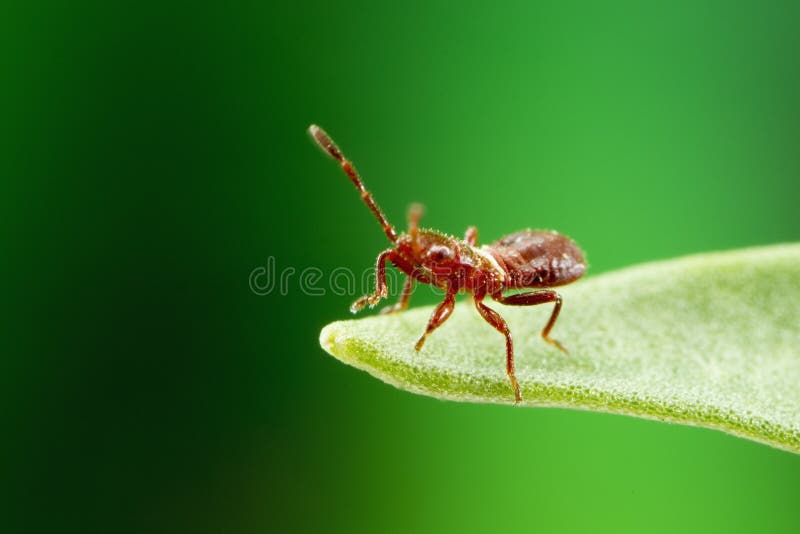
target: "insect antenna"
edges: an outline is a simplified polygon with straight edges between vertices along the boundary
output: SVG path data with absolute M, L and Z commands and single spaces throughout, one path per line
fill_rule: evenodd
M 365 203 L 375 216 L 382 227 L 384 232 L 391 242 L 397 242 L 397 233 L 391 224 L 390 224 L 370 193 L 366 189 L 358 173 L 353 165 L 343 154 L 339 148 L 328 135 L 327 133 L 316 125 L 311 125 L 308 130 L 311 136 L 319 146 L 323 148 L 331 157 L 340 162 L 342 169 L 347 175 L 359 191 Z
M 415 203 L 409 207 L 408 214 L 408 234 L 411 239 L 412 247 L 415 252 L 419 252 L 418 233 L 419 235 L 419 222 L 424 212 L 424 208 L 421 204 Z

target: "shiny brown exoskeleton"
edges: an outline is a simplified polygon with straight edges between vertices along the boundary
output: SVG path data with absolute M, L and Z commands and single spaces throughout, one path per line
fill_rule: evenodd
M 524 306 L 555 302 L 554 309 L 541 334 L 546 342 L 567 353 L 565 347 L 549 335 L 558 317 L 562 304 L 562 297 L 553 289 L 542 289 L 503 296 L 503 291 L 527 288 L 550 288 L 574 282 L 586 272 L 586 265 L 582 251 L 571 239 L 554 231 L 524 230 L 509 235 L 489 245 L 477 246 L 477 228 L 469 227 L 463 240 L 432 230 L 418 228 L 423 209 L 417 203 L 410 208 L 408 218 L 409 228 L 407 233 L 399 235 L 388 222 L 371 195 L 365 188 L 355 168 L 326 133 L 315 124 L 308 129 L 312 137 L 330 156 L 339 161 L 344 171 L 360 192 L 362 198 L 382 226 L 384 233 L 395 246 L 380 253 L 377 259 L 375 291 L 356 300 L 351 307 L 353 314 L 368 304 L 371 308 L 388 295 L 385 271 L 387 260 L 407 275 L 398 304 L 383 309 L 381 313 L 390 313 L 407 308 L 414 281 L 436 285 L 445 291 L 445 299 L 435 308 L 425 331 L 416 344 L 416 351 L 421 349 L 428 335 L 445 322 L 454 309 L 455 295 L 461 292 L 471 293 L 478 312 L 493 327 L 506 337 L 506 371 L 512 386 L 516 404 L 523 400 L 515 374 L 512 338 L 505 320 L 495 311 L 482 302 L 487 295 L 498 302 L 509 305 Z

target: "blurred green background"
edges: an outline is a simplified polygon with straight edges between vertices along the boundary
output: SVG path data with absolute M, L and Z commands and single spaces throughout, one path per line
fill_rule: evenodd
M 304 131 L 312 121 L 325 127 L 355 162 L 392 222 L 404 228 L 406 206 L 414 200 L 427 204 L 426 224 L 455 234 L 477 224 L 483 243 L 524 227 L 555 228 L 574 237 L 588 254 L 591 276 L 629 264 L 691 253 L 799 240 L 800 10 L 797 2 L 566 3 L 508 2 L 494 8 L 485 3 L 245 2 L 233 4 L 8 2 L 0 8 L 0 153 L 4 305 L 0 389 L 3 532 L 361 532 L 390 531 L 797 532 L 800 521 L 800 457 L 709 430 L 576 411 L 455 404 L 403 393 L 332 359 L 317 346 L 322 325 L 347 316 L 352 295 L 309 296 L 300 291 L 297 276 L 302 269 L 368 268 L 387 242 L 345 177 L 310 142 Z M 247 277 L 272 256 L 278 270 L 295 268 L 287 295 L 251 293 Z M 422 287 L 413 303 L 432 303 L 437 295 Z

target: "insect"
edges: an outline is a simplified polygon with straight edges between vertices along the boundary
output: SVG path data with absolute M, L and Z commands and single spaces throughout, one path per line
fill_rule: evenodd
M 391 313 L 407 308 L 415 281 L 437 286 L 445 292 L 444 300 L 434 309 L 424 332 L 415 345 L 417 352 L 422 348 L 428 336 L 448 319 L 453 312 L 456 293 L 471 293 L 476 308 L 482 318 L 505 336 L 506 356 L 506 370 L 517 404 L 523 400 L 515 373 L 513 340 L 506 321 L 494 310 L 482 302 L 488 296 L 499 303 L 515 306 L 528 306 L 553 302 L 555 307 L 541 333 L 543 340 L 566 353 L 566 347 L 549 336 L 562 308 L 562 296 L 551 288 L 571 283 L 581 277 L 587 270 L 583 252 L 571 239 L 554 231 L 524 230 L 506 236 L 488 245 L 477 247 L 478 232 L 475 227 L 468 227 L 463 240 L 435 231 L 418 227 L 424 209 L 418 204 L 413 204 L 408 211 L 408 232 L 398 235 L 362 182 L 355 168 L 329 136 L 319 126 L 311 125 L 308 130 L 312 138 L 333 158 L 339 162 L 343 170 L 361 194 L 362 199 L 378 221 L 392 246 L 379 254 L 376 261 L 376 283 L 374 292 L 361 297 L 349 308 L 354 314 L 366 306 L 373 307 L 389 295 L 386 280 L 386 263 L 390 262 L 407 275 L 397 303 L 383 309 L 381 313 Z M 509 290 L 537 288 L 537 290 L 504 295 Z

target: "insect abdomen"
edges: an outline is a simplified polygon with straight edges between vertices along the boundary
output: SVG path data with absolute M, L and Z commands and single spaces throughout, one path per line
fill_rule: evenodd
M 567 284 L 581 277 L 587 271 L 583 252 L 571 239 L 554 231 L 532 230 L 524 230 L 504 237 L 486 247 L 507 272 L 506 286 L 510 288 L 541 287 L 551 287 Z

